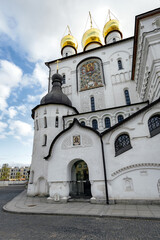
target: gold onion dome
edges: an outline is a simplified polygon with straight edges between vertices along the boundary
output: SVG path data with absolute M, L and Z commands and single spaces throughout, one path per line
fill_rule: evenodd
M 103 34 L 104 40 L 110 32 L 114 31 L 118 31 L 120 33 L 121 37 L 123 37 L 122 32 L 120 30 L 119 25 L 119 21 L 115 19 L 110 20 L 112 19 L 110 19 L 105 25 L 103 29 Z
M 84 52 L 86 48 L 89 44 L 93 43 L 97 43 L 102 46 L 101 37 L 101 33 L 99 29 L 95 28 L 92 27 L 92 19 L 91 14 L 89 11 L 90 23 L 90 29 L 86 31 L 83 35 L 82 40 L 82 45 Z
M 82 46 L 84 50 L 85 50 L 85 49 L 89 44 L 94 43 L 99 43 L 99 45 L 102 45 L 101 39 L 100 35 L 101 37 L 101 33 L 99 29 L 95 28 L 90 28 L 90 29 L 86 31 L 83 35 L 82 40 Z
M 63 37 L 61 41 L 61 50 L 62 52 L 63 48 L 68 46 L 69 47 L 73 47 L 76 51 L 77 52 L 78 45 L 77 41 L 71 34 L 71 32 L 68 26 L 67 25 L 68 29 L 68 34 Z

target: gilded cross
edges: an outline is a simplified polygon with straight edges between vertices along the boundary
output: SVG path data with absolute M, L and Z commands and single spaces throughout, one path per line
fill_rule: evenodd
M 67 24 L 68 31 L 68 35 L 72 35 L 71 32 L 70 28 Z
M 91 29 L 92 27 L 92 19 L 90 11 L 89 12 L 90 19 Z
M 58 63 L 62 61 L 58 60 L 56 61 L 57 67 L 57 74 L 58 72 Z

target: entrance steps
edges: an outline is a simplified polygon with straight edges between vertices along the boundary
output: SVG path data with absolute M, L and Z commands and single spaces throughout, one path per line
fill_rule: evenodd
M 68 202 L 84 202 L 89 203 L 90 202 L 90 198 L 70 198 L 69 200 L 68 198 Z

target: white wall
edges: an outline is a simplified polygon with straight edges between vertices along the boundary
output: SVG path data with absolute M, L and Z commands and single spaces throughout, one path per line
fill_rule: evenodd
M 153 115 L 160 112 L 159 110 L 160 104 L 156 105 L 149 110 L 141 114 L 127 122 L 123 124 L 103 137 L 104 142 L 105 156 L 106 161 L 107 175 L 109 191 L 109 195 L 110 199 L 149 199 L 159 199 L 159 193 L 157 187 L 158 180 L 160 177 L 160 162 L 159 158 L 160 154 L 160 150 L 157 144 L 160 140 L 160 134 L 157 135 L 151 138 L 148 127 L 148 119 Z M 129 150 L 115 157 L 115 141 L 118 136 L 124 133 L 129 134 L 132 148 Z M 126 190 L 129 184 L 132 190 Z
M 55 194 L 59 194 L 61 198 L 62 197 L 68 197 L 69 193 L 69 183 L 71 180 L 71 169 L 74 163 L 79 160 L 83 160 L 87 163 L 89 171 L 89 179 L 91 183 L 91 187 L 92 197 L 99 199 L 105 199 L 105 194 L 104 175 L 103 164 L 100 140 L 96 133 L 92 131 L 82 127 L 75 123 L 73 127 L 68 131 L 62 134 L 58 139 L 52 149 L 52 153 L 48 160 L 48 180 L 50 187 L 50 197 L 54 197 Z M 77 146 L 73 146 L 73 136 L 75 136 L 79 134 L 80 138 L 81 144 Z
M 32 181 L 29 181 L 28 191 L 28 195 L 34 195 L 38 194 L 39 190 L 39 181 L 43 182 L 44 187 L 47 192 L 47 187 L 45 182 L 47 178 L 48 173 L 47 165 L 48 167 L 48 162 L 44 159 L 48 154 L 50 146 L 53 140 L 63 129 L 63 121 L 62 116 L 65 115 L 73 114 L 76 112 L 73 108 L 62 105 L 53 104 L 49 104 L 47 105 L 42 105 L 38 107 L 35 111 L 34 126 L 34 137 L 33 148 L 32 157 L 31 172 L 33 175 L 33 177 L 31 173 L 30 179 L 32 178 Z M 44 135 L 48 136 L 47 137 L 47 143 L 44 147 Z M 58 119 L 58 127 L 55 127 L 56 117 L 57 115 Z M 45 116 L 47 120 L 47 127 L 45 127 L 44 120 Z M 37 127 L 37 122 L 38 124 L 38 130 Z M 46 192 L 45 196 L 48 193 Z
M 74 55 L 69 58 L 63 58 L 59 64 L 59 74 L 66 74 L 66 84 L 62 85 L 63 92 L 69 97 L 72 102 L 74 107 L 76 107 L 79 112 L 83 112 L 90 111 L 90 103 L 89 99 L 91 95 L 95 96 L 96 110 L 101 109 L 123 105 L 125 103 L 124 94 L 123 92 L 125 88 L 128 88 L 130 92 L 131 102 L 132 103 L 140 102 L 135 90 L 135 83 L 131 79 L 132 56 L 133 46 L 133 39 L 127 39 L 129 40 L 122 41 L 102 47 L 99 47 L 90 51 L 87 51 L 81 54 Z M 105 82 L 104 87 L 101 87 L 85 91 L 77 92 L 77 76 L 76 69 L 78 64 L 83 60 L 90 57 L 97 57 L 101 59 L 103 64 Z M 51 77 L 56 71 L 56 63 L 50 63 L 51 71 Z M 118 70 L 118 65 L 117 60 L 122 59 L 123 69 Z M 51 90 L 51 84 L 50 87 Z

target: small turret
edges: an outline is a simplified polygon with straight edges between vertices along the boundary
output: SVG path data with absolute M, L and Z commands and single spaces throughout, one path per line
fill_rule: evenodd
M 61 84 L 62 86 L 63 77 L 59 74 L 57 73 L 52 76 L 52 88 L 51 92 L 50 92 L 43 97 L 40 103 L 41 104 L 50 104 L 48 103 L 53 104 L 53 103 L 56 104 L 63 104 L 68 106 L 72 106 L 72 104 L 68 97 L 67 98 L 67 94 L 66 96 L 62 91 Z
M 78 44 L 76 39 L 72 36 L 69 26 L 67 26 L 68 30 L 68 34 L 63 37 L 61 41 L 61 53 L 62 57 L 65 57 L 76 54 L 77 52 Z
M 110 9 L 108 14 L 109 16 L 109 21 L 107 21 L 103 29 L 103 35 L 105 44 L 107 44 L 121 40 L 123 37 L 122 32 L 120 30 L 119 25 L 119 21 L 116 19 L 111 19 L 110 11 Z
M 93 28 L 92 23 L 92 18 L 90 13 L 89 11 L 90 21 L 90 29 L 86 31 L 83 35 L 82 40 L 82 46 L 84 51 L 95 48 L 101 46 L 102 46 L 101 37 L 101 33 L 99 29 L 95 28 Z

